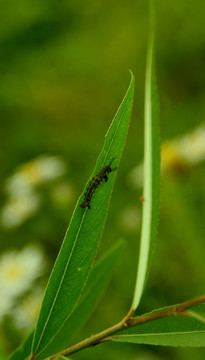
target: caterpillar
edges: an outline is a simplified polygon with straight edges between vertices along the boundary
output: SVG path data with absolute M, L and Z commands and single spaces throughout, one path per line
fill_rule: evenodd
M 91 208 L 90 203 L 93 195 L 95 191 L 100 184 L 104 182 L 107 182 L 108 178 L 108 174 L 113 171 L 117 169 L 118 168 L 114 168 L 112 169 L 110 165 L 114 159 L 115 158 L 113 158 L 110 163 L 106 166 L 94 177 L 92 179 L 89 185 L 85 194 L 85 197 L 83 202 L 80 206 L 83 208 L 89 207 L 87 208 L 89 209 Z

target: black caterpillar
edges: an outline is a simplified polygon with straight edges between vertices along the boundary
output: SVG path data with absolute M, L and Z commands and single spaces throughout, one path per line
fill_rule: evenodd
M 114 159 L 115 158 L 113 158 L 110 163 L 101 170 L 96 176 L 92 178 L 92 180 L 89 185 L 85 194 L 84 202 L 80 205 L 83 209 L 84 208 L 88 207 L 89 210 L 91 208 L 90 203 L 93 195 L 95 191 L 100 184 L 104 182 L 107 182 L 108 178 L 108 174 L 113 171 L 117 169 L 117 168 L 112 169 L 110 165 Z

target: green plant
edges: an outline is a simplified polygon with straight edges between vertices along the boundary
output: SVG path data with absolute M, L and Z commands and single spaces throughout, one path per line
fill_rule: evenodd
M 123 243 L 119 243 L 92 268 L 93 263 L 107 213 L 109 202 L 117 171 L 111 171 L 107 178 L 102 178 L 99 185 L 94 181 L 90 188 L 90 179 L 77 203 L 67 232 L 48 284 L 35 330 L 28 338 L 23 346 L 11 356 L 9 360 L 27 359 L 31 360 L 56 359 L 63 359 L 64 357 L 86 348 L 106 341 L 127 342 L 160 345 L 183 346 L 205 346 L 205 295 L 179 304 L 138 316 L 134 316 L 143 293 L 149 271 L 152 248 L 157 226 L 159 203 L 160 159 L 157 102 L 154 74 L 153 51 L 153 35 L 149 43 L 147 59 L 145 87 L 145 136 L 144 169 L 145 177 L 143 199 L 143 214 L 142 229 L 136 286 L 131 307 L 126 316 L 117 324 L 77 344 L 68 347 L 70 340 L 77 331 L 85 322 L 100 298 L 108 282 L 117 259 L 123 247 Z M 131 72 L 131 82 L 126 94 L 107 133 L 103 148 L 98 158 L 92 176 L 96 176 L 104 167 L 111 163 L 114 169 L 118 168 L 126 137 L 132 107 L 134 91 L 134 78 Z M 84 193 L 88 191 L 88 186 L 91 192 L 90 209 L 86 205 L 84 208 L 80 207 L 84 200 Z

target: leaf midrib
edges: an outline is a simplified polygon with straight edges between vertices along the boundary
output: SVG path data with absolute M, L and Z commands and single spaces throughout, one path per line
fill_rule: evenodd
M 144 336 L 142 337 L 153 336 L 159 336 L 170 335 L 193 334 L 197 333 L 197 334 L 201 333 L 205 333 L 205 330 L 199 330 L 201 331 L 195 330 L 193 331 L 188 331 L 172 332 L 158 333 L 154 333 L 138 334 L 133 334 L 121 335 L 117 335 L 113 338 L 134 337 L 139 337 Z
M 84 219 L 87 212 L 87 208 L 86 208 L 80 223 L 78 231 L 76 235 L 75 240 L 72 247 L 71 252 L 64 270 L 63 275 L 61 280 L 57 291 L 52 305 L 47 318 L 40 337 L 36 347 L 34 351 L 34 353 L 37 353 L 38 350 L 45 332 L 47 326 L 49 321 L 54 307 L 56 302 L 63 282 L 65 277 L 66 272 L 70 262 L 70 260 L 76 245 L 80 231 L 81 230 Z M 104 158 L 103 165 L 105 161 L 110 150 L 111 146 L 113 142 L 117 132 L 120 125 L 126 109 L 126 106 L 128 102 L 128 97 L 124 105 L 124 108 L 121 114 L 118 124 L 111 140 L 107 151 Z M 128 92 L 130 89 L 129 87 Z
M 64 272 L 57 291 L 52 305 L 47 318 L 41 335 L 38 342 L 35 350 L 34 353 L 37 353 L 39 347 L 41 342 L 47 326 L 49 321 L 54 307 L 57 300 L 57 298 L 62 286 L 68 266 L 76 244 L 80 231 L 82 227 L 83 222 L 87 211 L 87 208 L 86 208 L 80 223 L 79 228 L 76 235 L 75 240 L 72 247 Z

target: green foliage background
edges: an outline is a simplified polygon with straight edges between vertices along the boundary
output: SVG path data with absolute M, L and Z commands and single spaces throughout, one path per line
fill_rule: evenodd
M 72 204 L 65 209 L 54 208 L 48 201 L 38 215 L 15 230 L 0 229 L 0 250 L 13 247 L 20 248 L 30 241 L 39 242 L 54 262 L 75 204 L 92 170 L 104 140 L 104 135 L 128 86 L 129 78 L 128 68 L 132 69 L 136 79 L 136 87 L 133 114 L 128 138 L 111 203 L 108 219 L 101 243 L 100 254 L 122 236 L 127 240 L 127 247 L 110 286 L 92 318 L 79 336 L 81 338 L 104 328 L 119 320 L 129 308 L 135 281 L 137 252 L 140 232 L 135 233 L 127 231 L 120 224 L 120 214 L 126 206 L 137 206 L 141 212 L 140 200 L 141 190 L 133 191 L 127 184 L 127 173 L 142 160 L 143 143 L 144 78 L 148 32 L 148 1 L 141 0 L 85 1 L 74 0 L 66 1 L 15 0 L 11 1 L 1 0 L 0 5 L 0 104 L 1 120 L 0 143 L 1 181 L 11 174 L 17 166 L 41 154 L 59 155 L 70 165 L 67 177 L 74 187 L 75 191 Z M 160 226 L 154 251 L 151 273 L 140 310 L 144 312 L 188 299 L 204 293 L 204 219 L 205 213 L 204 162 L 177 176 L 162 177 L 161 212 Z M 198 0 L 193 3 L 183 0 L 179 2 L 157 0 L 156 5 L 157 26 L 156 31 L 156 56 L 157 78 L 160 103 L 161 141 L 186 133 L 204 121 L 205 106 L 204 99 L 204 46 L 205 30 L 204 26 L 205 4 Z M 74 359 L 142 359 L 146 356 L 150 359 L 202 359 L 202 349 L 179 349 L 119 344 L 106 344 L 75 355 Z M 15 340 L 9 340 L 8 349 L 16 345 Z M 1 192 L 1 203 L 5 202 L 5 194 Z

